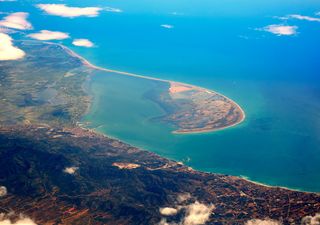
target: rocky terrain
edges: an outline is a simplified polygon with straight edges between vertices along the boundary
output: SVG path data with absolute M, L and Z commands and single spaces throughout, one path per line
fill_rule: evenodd
M 63 129 L 34 126 L 7 126 L 0 128 L 0 185 L 6 188 L 7 194 L 0 198 L 0 212 L 7 213 L 12 211 L 26 215 L 39 224 L 156 224 L 164 220 L 168 223 L 174 222 L 184 224 L 190 206 L 194 207 L 199 205 L 204 209 L 199 213 L 207 213 L 208 217 L 205 221 L 209 224 L 244 224 L 251 219 L 274 219 L 285 224 L 299 224 L 302 218 L 320 212 L 320 196 L 315 194 L 299 192 L 278 188 L 272 188 L 258 185 L 236 177 L 198 172 L 191 169 L 179 163 L 162 158 L 152 153 L 140 150 L 117 140 L 111 139 L 82 128 Z M 168 213 L 169 209 L 177 209 L 176 213 Z

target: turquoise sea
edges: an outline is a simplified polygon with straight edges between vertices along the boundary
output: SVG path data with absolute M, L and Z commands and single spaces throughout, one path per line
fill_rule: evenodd
M 28 1 L 0 2 L 0 11 L 9 12 L 21 11 L 30 13 L 29 20 L 33 23 L 34 30 L 11 35 L 16 39 L 25 38 L 24 34 L 44 29 L 67 32 L 74 38 L 87 38 L 96 44 L 94 48 L 75 47 L 71 43 L 73 39 L 67 39 L 59 42 L 69 47 L 98 66 L 197 85 L 217 91 L 236 101 L 246 111 L 246 120 L 238 126 L 213 133 L 185 135 L 176 135 L 171 133 L 172 128 L 166 124 L 155 122 L 150 119 L 164 113 L 158 106 L 146 98 L 145 93 L 156 85 L 152 81 L 99 72 L 92 78 L 91 90 L 94 95 L 94 101 L 90 112 L 84 119 L 99 131 L 134 145 L 184 163 L 199 170 L 247 177 L 252 180 L 271 185 L 282 186 L 301 190 L 320 192 L 320 22 L 303 19 L 292 19 L 282 20 L 275 17 L 284 17 L 290 14 L 297 14 L 314 18 L 320 18 L 320 2 L 316 0 L 263 0 L 259 1 L 239 0 L 152 0 L 122 0 L 112 1 L 98 0 Z M 94 6 L 120 8 L 123 13 L 103 12 L 97 17 L 65 18 L 47 15 L 33 6 L 38 3 L 63 3 L 72 6 Z M 281 36 L 265 31 L 261 28 L 274 24 L 297 27 L 297 33 L 289 36 Z M 173 25 L 172 29 L 160 27 L 164 24 Z

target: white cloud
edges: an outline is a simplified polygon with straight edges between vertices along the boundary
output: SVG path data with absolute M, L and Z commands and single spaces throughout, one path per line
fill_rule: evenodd
M 269 219 L 260 220 L 262 219 L 253 219 L 248 221 L 244 224 L 247 225 L 280 225 L 283 224 L 278 221 Z
M 17 0 L 0 0 L 0 2 L 15 2 Z
M 9 35 L 2 33 L 0 33 L 0 44 L 1 42 L 0 49 L 0 61 L 3 60 L 15 60 L 23 58 L 25 56 L 25 52 L 18 48 L 13 46 L 12 39 Z
M 316 214 L 315 216 L 307 216 L 302 219 L 301 224 L 302 225 L 320 225 L 320 214 Z
M 80 168 L 76 167 L 67 167 L 62 171 L 69 174 L 73 174 Z
M 172 29 L 175 27 L 173 25 L 167 24 L 163 24 L 161 25 L 160 26 L 167 29 Z
M 297 30 L 298 28 L 297 26 L 281 25 L 269 25 L 261 29 L 264 31 L 269 32 L 275 34 L 279 36 L 289 36 L 297 34 Z M 261 30 L 260 28 L 259 30 Z
M 112 12 L 120 13 L 123 12 L 121 9 L 109 7 L 105 7 L 105 9 L 104 7 L 105 11 Z
M 103 10 L 102 8 L 98 7 L 70 7 L 64 4 L 38 4 L 37 7 L 43 10 L 48 14 L 53 15 L 64 17 L 68 17 L 71 18 L 83 16 L 90 17 L 95 17 L 99 15 L 99 11 Z
M 276 16 L 274 17 L 275 19 L 286 20 L 292 19 L 303 20 L 309 21 L 320 22 L 320 18 L 308 16 L 306 16 L 298 14 L 290 14 L 286 16 Z M 317 16 L 320 16 L 320 14 L 316 13 Z
M 29 14 L 24 12 L 15 12 L 17 13 L 13 13 L 3 18 L 4 19 L 0 21 L 0 26 L 21 30 L 28 30 L 32 29 L 32 25 L 27 20 L 27 18 Z
M 209 219 L 211 214 L 214 209 L 214 205 L 208 205 L 195 201 L 194 203 L 177 205 L 173 207 L 170 207 L 160 208 L 160 213 L 165 216 L 170 216 L 175 215 L 180 212 L 184 212 L 185 210 L 185 214 L 181 221 L 177 222 L 168 222 L 166 218 L 162 218 L 158 225 L 196 225 L 205 224 Z M 189 196 L 185 195 L 183 199 L 184 200 L 191 198 L 190 194 Z M 179 199 L 177 201 L 181 203 Z
M 163 216 L 167 216 L 176 215 L 178 211 L 177 209 L 169 207 L 163 207 L 165 208 L 160 208 L 160 214 L 165 215 Z
M 13 220 L 12 221 L 11 217 L 16 217 L 14 213 L 7 213 L 9 214 L 0 213 L 0 225 L 37 225 L 33 220 L 27 217 L 22 214 L 19 215 L 17 219 Z
M 196 225 L 205 224 L 208 220 L 214 207 L 213 205 L 207 205 L 200 203 L 196 201 L 195 203 L 191 204 L 186 207 L 187 211 L 187 213 L 184 219 L 183 224 L 184 225 Z
M 286 16 L 274 16 L 271 18 L 282 20 L 288 20 L 288 17 Z
M 27 35 L 29 37 L 38 40 L 44 40 L 42 41 L 49 40 L 61 40 L 69 38 L 69 34 L 67 33 L 57 31 L 41 30 L 40 32 L 36 33 L 34 33 Z
M 90 40 L 86 39 L 76 39 L 71 43 L 76 46 L 87 47 L 93 47 L 94 45 Z
M 300 15 L 298 14 L 293 14 L 289 15 L 286 17 L 283 18 L 293 19 L 304 20 L 309 21 L 320 22 L 320 18 L 313 17 Z
M 0 197 L 3 197 L 7 195 L 7 188 L 4 186 L 0 186 Z

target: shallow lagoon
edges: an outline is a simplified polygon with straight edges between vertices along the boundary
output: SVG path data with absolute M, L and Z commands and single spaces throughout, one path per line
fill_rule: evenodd
M 242 106 L 246 113 L 246 121 L 238 126 L 217 132 L 197 135 L 174 135 L 170 133 L 171 128 L 164 124 L 153 122 L 150 118 L 162 114 L 161 109 L 144 97 L 144 93 L 154 85 L 148 81 L 134 81 L 123 77 L 113 80 L 107 74 L 94 76 L 92 80 L 92 88 L 95 98 L 91 111 L 86 118 L 100 131 L 138 146 L 185 163 L 200 170 L 247 176 L 251 179 L 264 183 L 311 191 L 320 191 L 320 102 L 319 53 L 320 23 L 300 20 L 282 21 L 274 17 L 290 14 L 313 16 L 320 10 L 320 3 L 316 0 L 265 0 L 261 1 L 241 0 L 218 1 L 214 0 L 153 0 L 120 0 L 112 3 L 102 0 L 78 0 L 76 6 L 108 6 L 123 9 L 123 13 L 104 12 L 99 17 L 71 19 L 45 15 L 33 6 L 37 1 L 26 0 L 13 2 L 1 2 L 1 6 L 9 11 L 25 11 L 30 13 L 30 18 L 35 30 L 46 29 L 67 32 L 74 38 L 87 38 L 94 42 L 96 47 L 88 49 L 71 46 L 72 39 L 60 41 L 95 64 L 103 67 L 194 84 L 220 92 L 234 100 Z M 279 36 L 261 31 L 261 28 L 271 24 L 284 24 L 298 26 L 298 34 L 291 36 Z M 173 24 L 175 29 L 163 29 L 160 24 Z M 12 34 L 15 38 L 24 37 L 23 33 Z M 40 3 L 57 3 L 52 0 L 44 0 Z M 74 5 L 74 1 L 65 0 L 64 3 Z
M 310 121 L 310 115 L 317 116 L 318 112 L 315 108 L 320 106 L 315 105 L 315 97 L 310 91 L 297 85 L 293 85 L 285 89 L 278 83 L 273 84 L 272 91 L 268 93 L 269 87 L 259 86 L 245 82 L 240 85 L 248 91 L 238 98 L 241 99 L 250 98 L 250 103 L 246 105 L 247 119 L 240 125 L 220 131 L 204 134 L 187 134 L 182 135 L 172 134 L 172 128 L 166 124 L 155 122 L 152 118 L 162 115 L 163 111 L 154 103 L 146 98 L 145 94 L 152 88 L 156 88 L 156 82 L 142 79 L 100 72 L 93 77 L 91 86 L 95 99 L 90 113 L 85 117 L 85 121 L 90 122 L 92 127 L 99 131 L 120 139 L 139 147 L 153 151 L 159 154 L 185 163 L 199 170 L 244 176 L 256 181 L 268 184 L 312 191 L 318 191 L 320 187 L 318 182 L 320 178 L 318 172 L 320 168 L 318 163 L 320 160 L 318 152 L 319 140 L 316 134 L 316 125 Z M 248 96 L 247 92 L 256 94 L 252 96 Z

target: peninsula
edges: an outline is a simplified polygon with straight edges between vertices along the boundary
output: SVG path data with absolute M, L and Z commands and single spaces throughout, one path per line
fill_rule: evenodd
M 196 212 L 204 218 L 202 224 L 250 224 L 255 220 L 279 221 L 273 223 L 288 225 L 299 224 L 312 218 L 320 211 L 320 195 L 315 193 L 307 193 L 280 188 L 263 186 L 238 177 L 196 171 L 178 162 L 161 157 L 151 152 L 145 151 L 79 126 L 79 122 L 90 106 L 91 98 L 87 91 L 88 81 L 95 69 L 87 66 L 82 59 L 73 55 L 60 45 L 37 42 L 22 41 L 16 44 L 28 54 L 23 60 L 13 62 L 7 61 L 0 61 L 0 166 L 0 215 L 16 221 L 23 215 L 33 220 L 37 224 L 180 224 L 192 215 L 190 209 L 197 207 Z M 208 90 L 181 83 L 153 80 L 159 84 L 160 95 L 149 96 L 166 110 L 167 114 L 158 119 L 167 120 L 175 124 L 177 128 L 176 132 L 200 132 L 218 129 L 241 122 L 245 116 L 240 107 L 226 97 Z M 199 121 L 202 115 L 209 116 L 203 121 Z M 188 123 L 191 117 L 196 123 Z M 188 112 L 195 107 L 196 111 Z
M 146 76 L 120 71 L 103 68 L 94 65 L 68 48 L 62 45 L 58 45 L 62 48 L 69 54 L 74 57 L 79 59 L 84 65 L 95 70 L 103 71 L 114 74 L 121 75 L 130 76 L 138 78 L 151 80 L 157 82 L 166 84 L 160 94 L 156 95 L 151 99 L 160 105 L 167 114 L 161 119 L 172 124 L 177 129 L 173 132 L 178 134 L 189 133 L 198 133 L 214 131 L 234 126 L 245 120 L 245 113 L 238 104 L 225 96 L 221 94 L 207 89 L 192 85 L 173 81 Z

